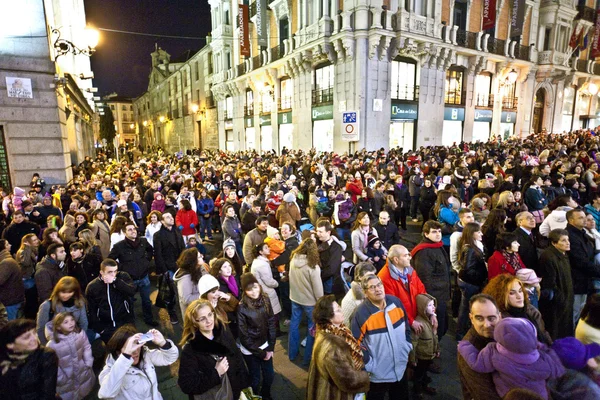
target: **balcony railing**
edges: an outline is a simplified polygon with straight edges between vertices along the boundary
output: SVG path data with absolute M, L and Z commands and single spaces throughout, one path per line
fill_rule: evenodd
M 317 89 L 312 90 L 312 104 L 315 105 L 325 104 L 329 104 L 333 103 L 333 87 L 329 87 L 331 88 Z
M 419 99 L 419 86 L 405 85 L 399 85 L 395 88 L 396 90 L 392 94 L 392 99 L 402 100 L 406 100 L 415 101 Z
M 247 105 L 245 106 L 244 107 L 244 115 L 247 116 L 253 116 L 254 114 L 254 105 Z
M 587 72 L 587 61 L 585 60 L 577 60 L 577 64 L 576 67 L 577 71 L 582 72 Z
M 505 54 L 505 43 L 507 43 L 503 40 L 490 37 L 489 39 L 488 46 L 488 51 L 493 54 L 504 56 Z
M 515 54 L 515 58 L 516 58 L 520 60 L 529 61 L 529 56 L 530 50 L 529 46 L 517 45 L 514 50 Z
M 462 91 L 460 90 L 446 90 L 445 95 L 445 104 L 461 105 L 462 103 Z
M 206 108 L 214 108 L 215 106 L 214 97 L 211 95 L 206 97 Z
M 224 111 L 224 115 L 225 119 L 232 119 L 233 117 L 233 110 L 231 109 L 225 109 Z
M 457 31 L 456 40 L 458 45 L 470 49 L 477 50 L 477 41 L 478 33 L 474 32 L 469 32 L 464 30 L 458 29 Z
M 244 74 L 245 72 L 245 64 L 238 64 L 236 67 L 236 72 L 237 76 L 240 76 Z
M 291 96 L 287 96 L 279 99 L 279 110 L 288 110 L 292 108 L 292 98 Z
M 256 55 L 258 56 L 254 56 L 251 60 L 252 64 L 252 70 L 254 70 L 260 67 L 261 65 L 260 55 Z
M 575 18 L 576 20 L 580 20 L 580 19 L 594 23 L 595 23 L 596 14 L 596 10 L 592 8 L 588 7 L 584 5 L 577 5 L 578 13 Z
M 273 62 L 280 59 L 280 58 L 284 56 L 284 46 L 285 45 L 281 44 L 277 46 L 270 49 L 270 53 L 271 59 L 270 57 L 271 62 Z
M 477 94 L 476 97 L 476 104 L 474 104 L 478 107 L 493 108 L 494 99 L 494 95 L 492 94 Z
M 593 71 L 594 75 L 600 75 L 600 64 L 594 64 L 594 66 Z
M 518 104 L 518 97 L 503 97 L 502 102 L 502 108 L 505 109 L 516 109 Z
M 273 105 L 273 102 L 271 101 L 267 101 L 265 102 L 261 102 L 260 105 L 260 113 L 262 114 L 266 114 L 271 113 Z

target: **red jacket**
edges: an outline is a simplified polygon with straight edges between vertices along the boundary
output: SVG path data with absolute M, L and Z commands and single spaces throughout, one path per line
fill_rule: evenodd
M 346 183 L 346 191 L 351 194 L 352 201 L 356 204 L 357 202 L 357 197 L 362 195 L 363 186 L 362 181 L 358 181 L 354 180 L 356 181 Z
M 179 230 L 180 225 L 184 229 L 180 230 L 183 236 L 194 235 L 196 232 L 195 228 L 198 224 L 198 220 L 196 212 L 192 210 L 187 211 L 181 208 L 176 215 L 176 225 Z M 193 223 L 193 227 L 191 226 Z
M 495 251 L 489 259 L 488 262 L 488 279 L 490 280 L 495 277 L 499 275 L 507 273 L 514 276 L 516 274 L 516 270 L 510 265 L 500 251 Z M 520 269 L 526 268 L 518 254 L 516 255 L 520 264 Z
M 411 290 L 407 290 L 401 280 L 397 280 L 392 277 L 389 270 L 388 264 L 387 260 L 385 266 L 379 271 L 378 276 L 384 285 L 385 293 L 391 295 L 398 297 L 404 306 L 409 322 L 411 326 L 417 315 L 417 305 L 416 296 L 419 294 L 427 294 L 424 286 L 413 267 L 409 267 L 410 273 L 408 276 L 408 286 Z

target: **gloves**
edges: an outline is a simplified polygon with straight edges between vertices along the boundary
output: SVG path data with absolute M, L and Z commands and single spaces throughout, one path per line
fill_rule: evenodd
M 183 230 L 183 226 L 181 225 L 179 225 L 178 228 L 179 230 Z
M 191 229 L 195 228 L 195 224 L 193 223 L 191 223 L 190 226 Z

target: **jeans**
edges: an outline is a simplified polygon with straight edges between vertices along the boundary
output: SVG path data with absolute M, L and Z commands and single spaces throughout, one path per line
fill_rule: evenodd
M 417 211 L 419 200 L 419 195 L 415 196 L 411 196 L 410 210 L 410 214 L 411 218 L 416 219 L 417 217 Z
M 469 302 L 471 297 L 476 294 L 480 292 L 480 288 L 478 286 L 470 284 L 458 279 L 458 285 L 461 291 L 462 296 L 461 303 L 459 309 L 457 332 L 456 331 L 457 340 L 461 340 L 462 338 L 467 332 L 470 327 L 469 314 Z
M 200 218 L 200 235 L 203 240 L 207 234 L 208 238 L 212 238 L 212 220 L 209 216 L 209 218 L 204 218 L 202 215 Z
M 5 306 L 7 313 L 8 319 L 9 321 L 17 319 L 19 316 L 19 312 L 23 303 L 22 302 L 20 303 L 14 304 L 9 306 Z
M 150 299 L 151 287 L 150 281 L 148 275 L 143 278 L 138 280 L 134 280 L 133 282 L 139 292 L 142 303 L 143 318 L 145 322 L 149 322 L 153 321 L 152 308 L 152 303 Z
M 405 371 L 404 375 L 400 381 L 396 382 L 370 383 L 370 388 L 366 395 L 366 400 L 384 400 L 387 394 L 389 395 L 388 399 L 409 399 L 409 388 L 407 376 Z
M 350 229 L 337 227 L 335 228 L 340 240 L 346 240 L 346 237 L 349 241 L 351 238 L 351 233 Z
M 315 326 L 312 316 L 314 306 L 304 306 L 292 301 L 292 314 L 289 331 L 288 344 L 288 355 L 290 360 L 293 361 L 297 356 L 299 352 L 300 342 L 300 335 L 299 328 L 303 313 L 306 313 L 308 325 L 307 333 L 307 341 L 304 353 L 303 363 L 308 366 L 311 360 L 314 338 L 310 332 Z
M 334 277 L 331 277 L 324 281 L 323 282 L 323 287 L 324 295 L 328 295 L 333 293 L 333 285 Z
M 582 310 L 587 300 L 587 295 L 585 294 L 575 294 L 574 296 L 573 313 L 573 327 L 576 327 Z
M 247 365 L 251 380 L 251 384 L 254 394 L 258 394 L 263 397 L 271 398 L 270 390 L 274 379 L 274 375 L 273 358 L 266 361 L 254 355 L 243 355 Z M 262 371 L 262 388 L 260 388 L 261 373 Z

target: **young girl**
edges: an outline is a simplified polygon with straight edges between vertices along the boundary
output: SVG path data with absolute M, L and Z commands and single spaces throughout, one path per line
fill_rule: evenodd
M 154 199 L 151 205 L 151 211 L 158 211 L 161 213 L 165 212 L 166 204 L 163 194 L 159 192 L 155 192 L 154 195 Z
M 420 333 L 412 332 L 412 337 L 414 352 L 410 353 L 416 358 L 413 362 L 416 367 L 414 374 L 414 390 L 416 398 L 422 398 L 423 392 L 430 394 L 436 394 L 436 389 L 428 386 L 430 381 L 427 375 L 427 371 L 434 358 L 439 356 L 440 350 L 437 333 L 437 320 L 433 318 L 436 316 L 435 299 L 433 296 L 426 294 L 420 294 L 416 296 L 418 316 L 414 319 L 422 324 L 423 328 Z
M 380 239 L 374 235 L 369 235 L 368 240 L 367 251 L 366 255 L 373 260 L 373 263 L 376 268 L 378 272 L 382 269 L 386 262 L 386 256 L 385 252 L 382 248 Z
M 472 370 L 481 373 L 493 373 L 492 377 L 498 394 L 503 398 L 511 389 L 518 388 L 531 390 L 545 399 L 549 398 L 546 383 L 549 379 L 558 378 L 564 374 L 565 370 L 558 356 L 553 350 L 537 341 L 537 330 L 530 321 L 520 318 L 504 318 L 496 326 L 494 330 L 494 338 L 496 342 L 489 343 L 486 347 L 479 352 L 470 342 L 464 340 L 459 342 L 458 350 Z
M 95 383 L 95 377 L 92 369 L 93 361 L 91 346 L 88 341 L 85 332 L 78 326 L 72 313 L 68 312 L 61 312 L 56 315 L 53 320 L 53 327 L 52 337 L 48 343 L 47 347 L 51 348 L 56 352 L 59 364 L 56 390 L 63 400 L 77 400 L 82 399 L 92 391 Z
M 269 246 L 270 252 L 268 257 L 269 261 L 273 261 L 282 254 L 285 250 L 285 242 L 282 240 L 278 230 L 272 227 L 267 227 L 267 238 L 263 241 Z M 285 264 L 281 265 L 274 265 L 277 269 L 281 276 L 285 270 Z M 279 281 L 281 277 L 273 277 Z

